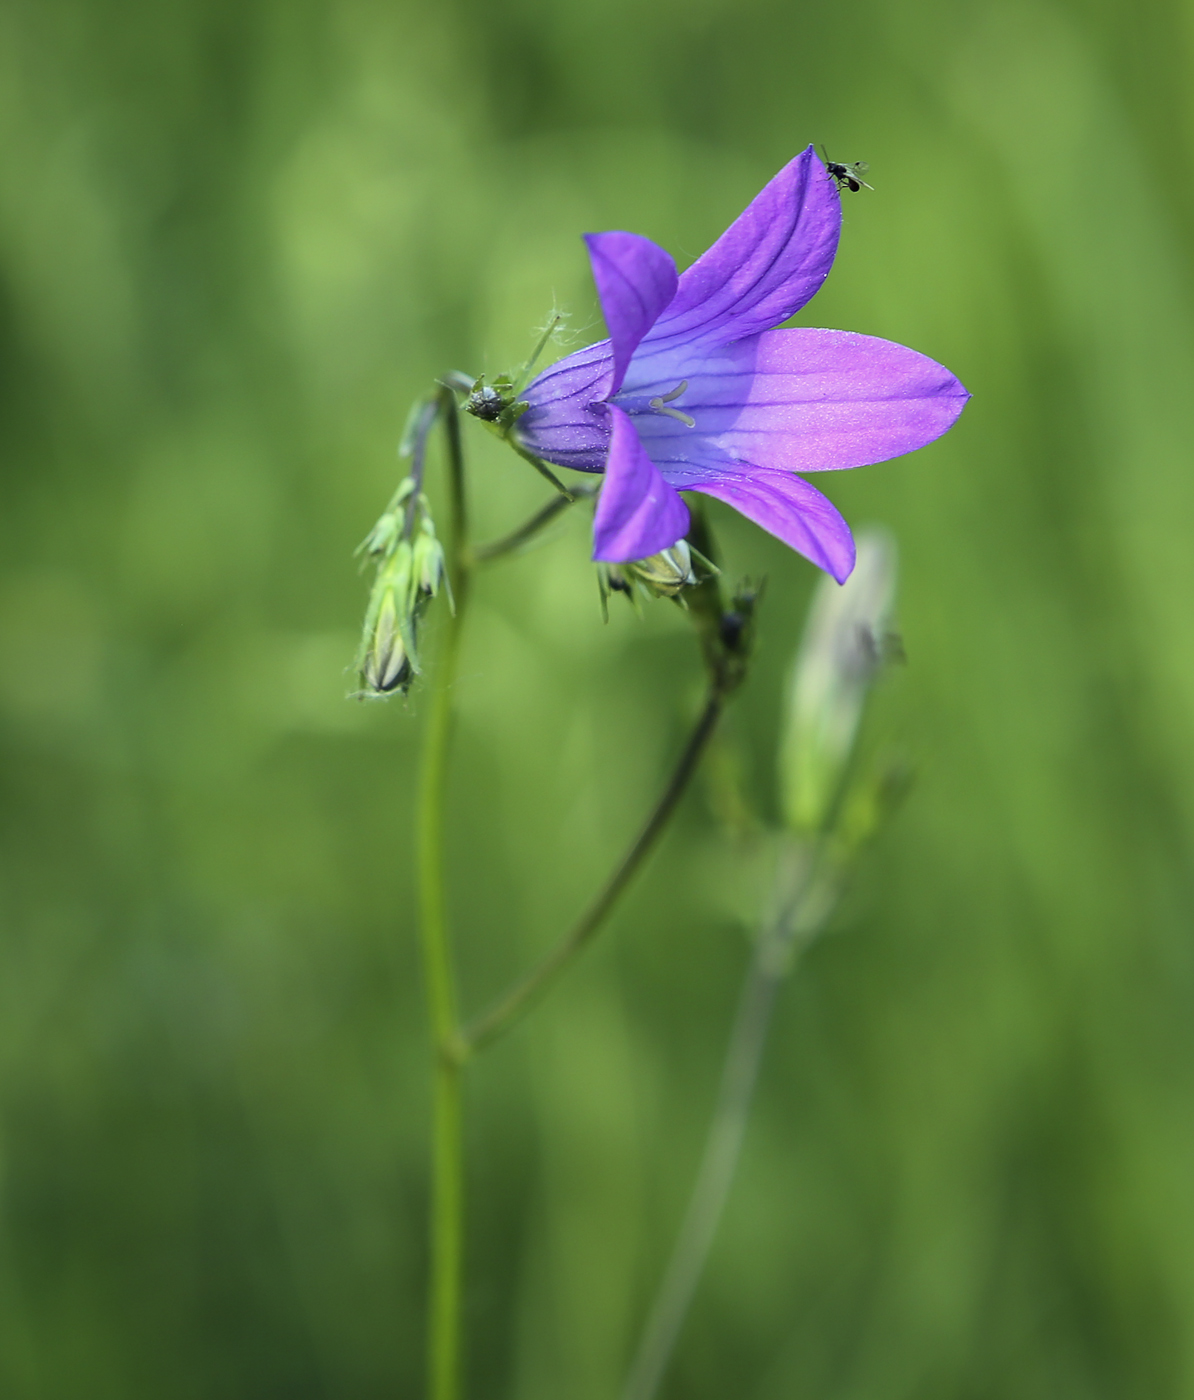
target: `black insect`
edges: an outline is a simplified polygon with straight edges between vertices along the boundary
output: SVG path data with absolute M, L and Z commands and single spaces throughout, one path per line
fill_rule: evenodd
M 493 422 L 499 419 L 506 405 L 506 401 L 498 390 L 490 386 L 481 386 L 469 394 L 465 407 L 467 412 L 486 422 Z
M 823 146 L 822 150 L 828 177 L 836 182 L 838 190 L 847 189 L 857 193 L 861 188 L 874 189 L 862 177 L 869 169 L 868 163 L 864 161 L 849 163 L 832 162 L 829 158 Z

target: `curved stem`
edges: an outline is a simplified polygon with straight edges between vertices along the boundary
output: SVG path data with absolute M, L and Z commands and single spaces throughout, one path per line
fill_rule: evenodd
M 703 1157 L 683 1225 L 653 1307 L 624 1392 L 624 1400 L 653 1400 L 696 1292 L 736 1169 L 780 977 L 764 965 L 759 947 L 747 973 L 725 1063 L 718 1101 L 708 1133 Z
M 725 1061 L 719 1091 L 696 1180 L 676 1244 L 653 1305 L 623 1393 L 623 1400 L 654 1400 L 673 1353 L 704 1269 L 736 1172 L 778 989 L 791 968 L 794 956 L 819 932 L 834 905 L 833 875 L 823 867 L 824 852 L 816 845 L 789 849 L 778 876 L 781 896 L 778 914 L 757 940 L 744 980 Z
M 523 448 L 510 437 L 505 437 L 506 441 L 516 453 L 531 465 L 550 483 L 554 486 L 559 493 L 570 501 L 575 498 L 576 494 L 556 476 L 542 460 Z
M 457 1051 L 463 1058 L 488 1044 L 509 1029 L 534 1004 L 591 940 L 655 844 L 682 795 L 717 724 L 726 701 L 722 688 L 716 685 L 710 691 L 706 704 L 664 791 L 648 819 L 602 889 L 569 933 L 528 973 L 488 1010 L 462 1031 Z
M 413 486 L 406 503 L 403 537 L 409 541 L 412 537 L 419 508 L 419 501 L 423 487 L 427 440 L 440 410 L 438 394 L 423 402 L 404 436 L 404 444 L 409 440 L 412 459 L 410 475 Z
M 449 560 L 455 609 L 447 619 L 435 673 L 431 712 L 426 733 L 419 802 L 418 855 L 421 935 L 434 1056 L 430 1298 L 427 1335 L 428 1391 L 431 1400 L 456 1400 L 460 1393 L 460 1311 L 463 1245 L 463 1172 L 461 1118 L 461 1061 L 453 1051 L 457 1038 L 456 993 L 449 938 L 444 879 L 444 798 L 452 717 L 453 689 L 468 595 L 469 573 L 466 561 L 467 522 L 462 455 L 455 401 L 449 389 L 439 395 L 447 442 L 451 512 Z
M 487 563 L 515 552 L 531 540 L 543 529 L 578 500 L 591 497 L 594 493 L 588 488 L 577 488 L 568 496 L 558 495 L 512 532 L 494 541 L 474 546 L 471 557 L 476 563 Z

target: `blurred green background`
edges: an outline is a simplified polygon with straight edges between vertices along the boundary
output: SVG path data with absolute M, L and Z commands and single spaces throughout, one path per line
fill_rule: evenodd
M 412 787 L 426 696 L 369 707 L 344 700 L 365 590 L 351 554 L 399 479 L 394 449 L 409 402 L 444 368 L 495 372 L 521 360 L 553 303 L 570 309 L 574 346 L 601 333 L 579 233 L 627 227 L 693 259 L 785 161 L 811 140 L 870 164 L 876 193 L 847 197 L 841 256 L 802 321 L 893 337 L 948 364 L 976 396 L 955 431 L 916 456 L 827 481 L 851 520 L 889 524 L 902 546 L 901 625 L 910 664 L 877 698 L 871 729 L 914 754 L 920 780 L 782 1002 L 737 1190 L 666 1393 L 673 1400 L 1123 1400 L 1194 1395 L 1194 555 L 1191 8 L 1178 4 L 700 0 L 583 5 L 349 0 L 8 0 L 0 8 L 0 337 L 4 490 L 0 560 L 0 921 L 0 1393 L 15 1400 L 367 1400 L 420 1394 L 428 1059 L 412 905 Z M 536 1016 L 478 1066 L 471 1083 L 469 1316 L 472 1400 L 608 1400 L 616 1389 L 690 1181 L 766 867 L 706 779 L 594 952 Z M 585 900 L 653 797 L 699 694 L 699 666 L 681 614 L 666 602 L 601 624 L 580 512 L 542 549 L 484 576 L 466 642 L 452 798 L 452 897 L 466 1000 L 474 1008 L 552 939 Z M 756 810 L 773 815 L 782 687 L 815 571 L 738 516 L 716 511 L 730 574 L 768 575 L 758 663 L 708 773 L 738 772 Z M 545 498 L 541 481 L 469 423 L 479 533 L 499 533 Z

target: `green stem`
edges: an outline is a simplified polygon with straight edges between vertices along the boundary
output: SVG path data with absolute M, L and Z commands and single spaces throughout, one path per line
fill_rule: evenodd
M 463 1247 L 463 1167 L 461 1117 L 461 1060 L 454 1050 L 458 1039 L 455 984 L 448 929 L 444 874 L 444 806 L 455 677 L 470 580 L 466 552 L 467 521 L 463 461 L 455 400 L 449 389 L 439 396 L 447 443 L 451 516 L 448 553 L 455 609 L 445 622 L 426 735 L 419 804 L 419 878 L 421 935 L 434 1057 L 432 1183 L 430 1234 L 431 1275 L 427 1343 L 429 1400 L 458 1400 L 460 1393 L 460 1317 Z
M 702 1274 L 736 1168 L 779 979 L 762 969 L 757 956 L 751 965 L 743 989 L 724 1069 L 718 1104 L 709 1129 L 700 1168 L 681 1230 L 651 1313 L 624 1392 L 624 1400 L 653 1400 L 673 1351 Z
M 513 439 L 506 437 L 506 441 L 516 453 L 531 465 L 563 496 L 570 502 L 581 492 L 575 492 L 557 477 L 543 461 L 517 444 Z
M 419 503 L 423 487 L 427 440 L 434 425 L 439 409 L 438 394 L 423 403 L 417 415 L 403 439 L 410 439 L 412 462 L 410 475 L 413 486 L 406 503 L 403 538 L 411 540 L 419 510 Z
M 704 1269 L 735 1175 L 778 990 L 792 965 L 794 956 L 818 934 L 834 905 L 837 883 L 825 865 L 823 845 L 800 845 L 787 851 L 778 878 L 781 896 L 779 913 L 758 939 L 745 977 L 726 1056 L 716 1107 L 708 1130 L 700 1167 L 681 1229 L 651 1311 L 623 1393 L 623 1400 L 654 1400 L 673 1353 Z
M 715 729 L 726 700 L 721 686 L 713 685 L 701 715 L 656 806 L 611 876 L 573 928 L 540 962 L 489 1009 L 462 1031 L 459 1048 L 461 1055 L 469 1055 L 496 1039 L 520 1019 L 589 943 L 654 846 L 681 797 Z
M 589 488 L 578 488 L 569 496 L 557 495 L 518 528 L 497 540 L 473 547 L 471 558 L 477 563 L 487 563 L 515 552 L 528 542 L 577 500 L 587 498 L 593 494 Z

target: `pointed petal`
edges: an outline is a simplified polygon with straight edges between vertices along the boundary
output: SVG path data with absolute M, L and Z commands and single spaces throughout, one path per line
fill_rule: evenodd
M 621 562 L 645 558 L 675 544 L 689 529 L 689 511 L 673 487 L 667 484 L 643 448 L 630 418 L 618 408 L 609 407 L 612 432 L 605 478 L 598 500 L 594 528 L 594 561 Z
M 676 294 L 678 278 L 673 260 L 667 252 L 644 236 L 616 231 L 585 235 L 594 278 L 613 349 L 613 378 L 602 398 L 616 392 L 621 386 L 632 354 Z
M 881 339 L 843 331 L 795 329 L 769 332 L 689 362 L 687 392 L 676 403 L 696 421 L 694 431 L 660 415 L 640 415 L 638 428 L 649 453 L 671 480 L 667 467 L 694 459 L 696 439 L 704 439 L 730 458 L 803 472 L 852 468 L 881 461 L 918 449 L 940 436 L 956 421 L 970 395 L 948 370 L 915 350 Z
M 844 582 L 854 568 L 855 548 L 849 526 L 832 502 L 812 485 L 788 471 L 727 462 L 719 466 L 690 467 L 684 486 L 724 501 L 831 575 L 839 583 Z
M 670 346 L 682 343 L 725 344 L 772 328 L 804 306 L 821 286 L 832 265 L 840 232 L 841 208 L 836 188 L 810 146 L 779 172 L 708 251 L 681 275 L 677 294 L 649 337 L 651 345 Z

